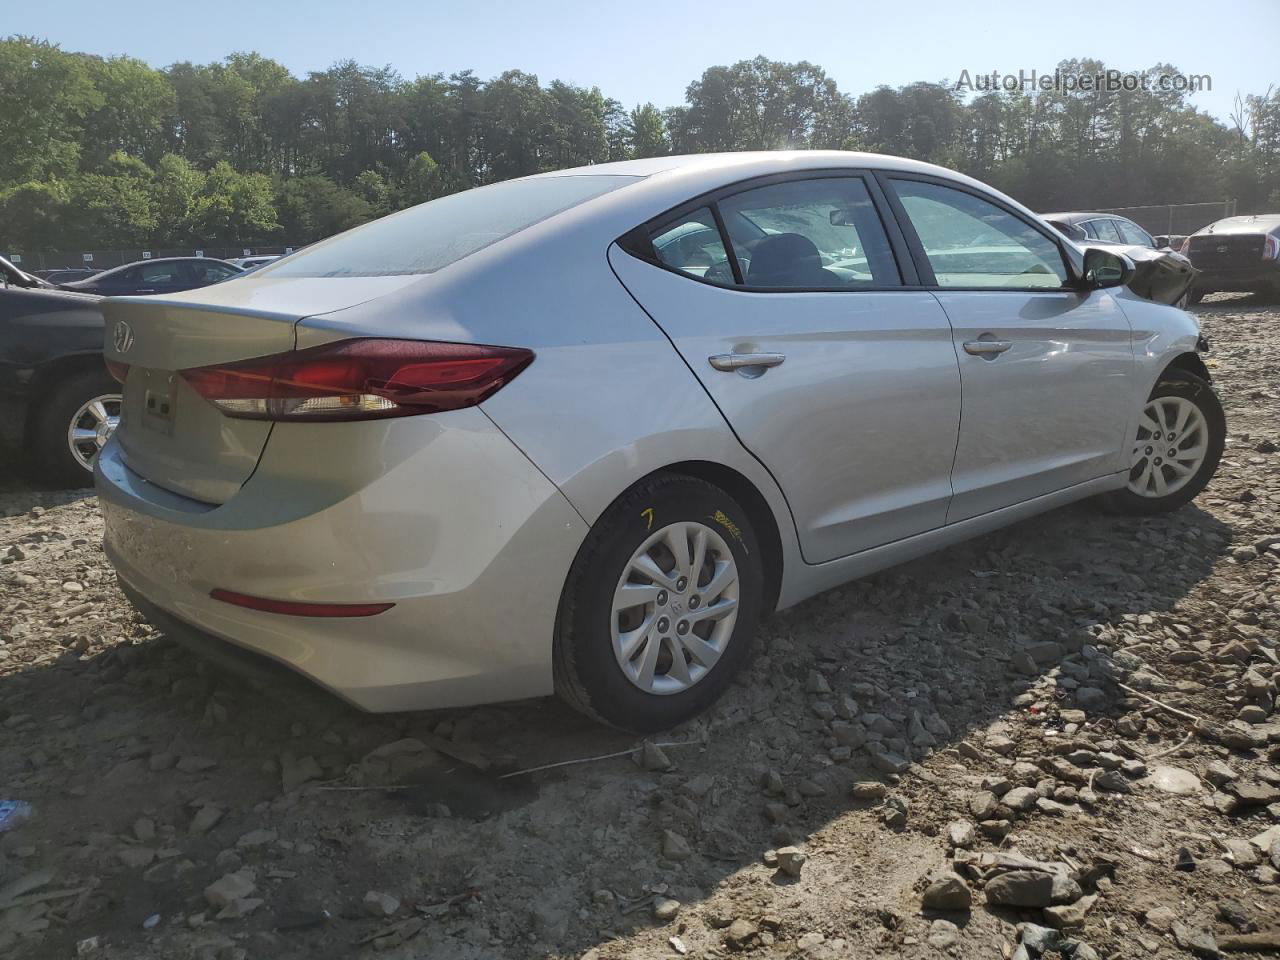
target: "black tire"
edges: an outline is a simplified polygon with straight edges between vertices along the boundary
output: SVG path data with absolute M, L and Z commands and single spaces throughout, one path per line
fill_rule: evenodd
M 1163 372 L 1149 396 L 1147 402 L 1163 397 L 1177 397 L 1185 399 L 1196 405 L 1204 417 L 1208 431 L 1206 455 L 1197 471 L 1184 486 L 1163 497 L 1143 496 L 1127 488 L 1106 494 L 1102 499 L 1103 505 L 1111 511 L 1138 515 L 1151 515 L 1164 513 L 1177 509 L 1194 499 L 1205 487 L 1216 471 L 1224 448 L 1226 427 L 1224 413 L 1220 402 L 1209 383 L 1188 371 L 1172 369 Z
M 30 468 L 36 479 L 48 485 L 67 488 L 84 487 L 92 484 L 92 474 L 75 459 L 68 442 L 68 431 L 73 417 L 84 404 L 98 396 L 119 395 L 122 386 L 103 370 L 84 370 L 68 375 L 40 397 L 33 401 L 38 409 L 30 424 L 27 445 L 31 455 Z
M 611 505 L 593 527 L 574 561 L 559 605 L 553 655 L 556 693 L 572 707 L 602 723 L 634 732 L 647 733 L 672 727 L 705 710 L 721 695 L 748 660 L 764 593 L 763 564 L 759 545 L 746 511 L 722 489 L 700 479 L 677 475 L 657 475 L 640 482 Z M 633 555 L 653 533 L 679 521 L 702 523 L 719 535 L 731 552 L 739 574 L 737 620 L 719 658 L 702 678 L 683 691 L 663 695 L 645 692 L 627 677 L 614 654 L 612 636 L 613 596 Z

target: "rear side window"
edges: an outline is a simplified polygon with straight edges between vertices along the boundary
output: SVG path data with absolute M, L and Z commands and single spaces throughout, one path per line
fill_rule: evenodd
M 1086 223 L 1086 228 L 1091 238 L 1111 242 L 1121 242 L 1121 237 L 1113 221 L 1106 219 L 1098 219 Z
M 664 225 L 652 234 L 651 239 L 655 255 L 663 265 L 688 275 L 720 283 L 734 283 L 734 277 L 714 216 L 709 208 L 703 207 Z
M 964 191 L 928 182 L 894 179 L 893 184 L 940 287 L 1003 288 L 1062 288 L 1069 279 L 1059 246 L 1027 222 L 991 202 Z
M 785 181 L 749 190 L 720 200 L 720 211 L 747 287 L 840 290 L 901 285 L 901 278 L 887 236 L 864 182 L 856 176 Z
M 1154 247 L 1154 242 L 1152 237 L 1134 223 L 1124 220 L 1113 221 L 1125 243 Z
M 640 179 L 636 177 L 611 175 L 585 175 L 514 180 L 454 194 L 387 216 L 311 246 L 279 262 L 263 267 L 256 275 L 318 277 L 409 275 L 434 272 L 554 215 Z

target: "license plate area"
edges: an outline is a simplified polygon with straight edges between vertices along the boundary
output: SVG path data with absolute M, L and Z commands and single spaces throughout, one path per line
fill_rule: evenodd
M 176 418 L 176 377 L 170 374 L 157 374 L 152 372 L 147 376 L 142 403 L 142 423 L 146 428 L 168 435 L 172 435 Z

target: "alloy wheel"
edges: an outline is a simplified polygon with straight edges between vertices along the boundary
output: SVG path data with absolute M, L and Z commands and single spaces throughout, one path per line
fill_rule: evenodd
M 649 694 L 670 695 L 688 690 L 708 675 L 732 638 L 738 610 L 739 572 L 731 550 L 717 531 L 701 522 L 674 522 L 650 535 L 633 554 L 617 583 L 611 611 L 612 644 L 617 663 L 632 684 Z
M 1182 397 L 1164 396 L 1149 400 L 1139 419 L 1137 437 L 1132 448 L 1131 467 L 1128 489 L 1142 497 L 1159 498 L 1175 493 L 1191 481 L 1203 464 L 1208 451 L 1209 434 L 1206 419 L 1197 405 Z
M 67 438 L 69 448 L 75 461 L 87 471 L 92 471 L 94 460 L 118 425 L 122 400 L 120 394 L 103 394 L 90 399 L 77 410 L 68 425 Z

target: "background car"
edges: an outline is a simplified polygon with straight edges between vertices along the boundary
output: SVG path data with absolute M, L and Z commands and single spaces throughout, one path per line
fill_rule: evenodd
M 0 442 L 27 470 L 46 482 L 63 486 L 84 486 L 90 482 L 92 462 L 118 423 L 121 401 L 119 384 L 109 374 L 103 362 L 103 320 L 98 296 L 55 289 L 0 258 Z
M 52 284 L 59 284 L 88 278 L 101 271 L 90 268 L 57 268 L 47 270 L 33 271 L 32 274 Z
M 241 274 L 243 270 L 225 261 L 212 258 L 165 258 L 140 261 L 105 271 L 85 279 L 59 284 L 64 289 L 107 296 L 147 295 L 179 292 L 214 284 Z
M 229 259 L 227 262 L 246 271 L 252 270 L 273 262 L 280 259 L 280 255 L 260 255 L 256 256 Z
M 559 171 L 455 193 L 327 239 L 235 282 L 168 297 L 105 299 L 107 357 L 124 380 L 125 417 L 94 465 L 107 553 L 125 593 L 167 635 L 203 648 L 233 645 L 285 662 L 367 710 L 427 709 L 557 693 L 589 716 L 636 731 L 670 727 L 709 707 L 748 660 L 758 618 L 845 581 L 1066 503 L 1099 494 L 1113 510 L 1156 515 L 1188 503 L 1216 471 L 1226 425 L 1200 356 L 1195 318 L 1127 291 L 1128 260 L 1103 248 L 1083 252 L 1023 206 L 973 179 L 920 161 L 828 150 L 654 158 Z
M 1191 296 L 1196 277 L 1196 271 L 1190 259 L 1166 245 L 1161 245 L 1158 240 L 1133 221 L 1111 214 L 1087 212 L 1045 213 L 1044 219 L 1074 242 L 1084 247 L 1098 245 L 1124 254 L 1133 262 L 1135 269 L 1128 286 L 1140 295 L 1158 302 L 1184 307 L 1193 302 Z
M 1207 293 L 1223 291 L 1240 291 L 1257 293 L 1269 298 L 1280 298 L 1280 214 L 1231 217 L 1214 222 L 1188 237 L 1183 243 L 1182 250 L 1200 272 L 1191 295 L 1196 302 Z

